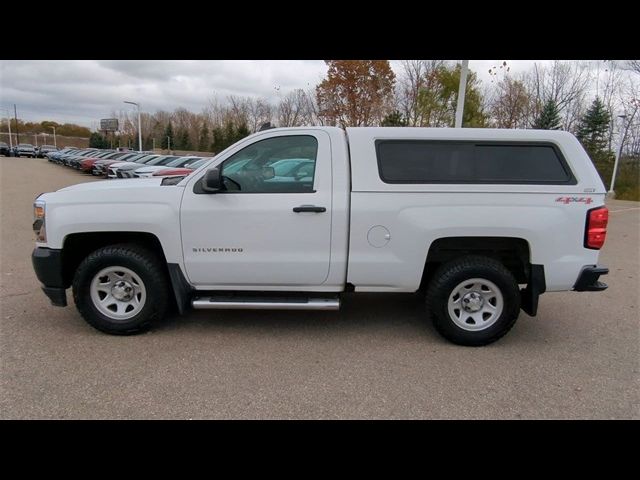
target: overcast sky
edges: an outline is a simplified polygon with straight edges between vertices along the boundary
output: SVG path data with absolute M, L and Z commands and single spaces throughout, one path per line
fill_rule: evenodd
M 98 126 L 100 118 L 110 117 L 111 111 L 130 108 L 122 102 L 128 100 L 141 103 L 143 111 L 152 112 L 159 110 L 171 111 L 180 106 L 199 113 L 216 94 L 222 100 L 229 95 L 266 97 L 275 103 L 280 95 L 296 88 L 310 89 L 320 82 L 326 73 L 326 66 L 322 60 L 256 61 L 139 61 L 135 60 L 113 61 L 56 61 L 2 61 L 0 63 L 0 107 L 10 110 L 13 116 L 13 103 L 17 105 L 19 118 L 29 121 L 49 120 L 76 123 L 93 129 Z M 504 60 L 471 60 L 470 67 L 484 83 L 490 82 L 489 67 L 500 65 Z M 535 61 L 507 60 L 512 72 L 527 70 L 533 66 Z M 395 74 L 400 72 L 400 61 L 391 61 Z M 6 111 L 0 111 L 0 115 L 6 116 Z

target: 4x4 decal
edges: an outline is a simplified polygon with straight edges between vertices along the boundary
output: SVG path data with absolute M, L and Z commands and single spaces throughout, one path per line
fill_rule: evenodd
M 590 197 L 570 197 L 567 196 L 563 197 L 558 197 L 555 202 L 560 202 L 566 204 L 568 204 L 574 202 L 589 204 L 593 202 L 593 199 Z

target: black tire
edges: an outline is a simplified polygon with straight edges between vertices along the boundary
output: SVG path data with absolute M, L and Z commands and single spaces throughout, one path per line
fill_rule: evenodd
M 93 327 L 103 332 L 116 335 L 129 335 L 143 332 L 149 329 L 155 321 L 161 320 L 166 313 L 170 288 L 162 261 L 151 251 L 133 244 L 117 244 L 98 249 L 87 256 L 79 265 L 74 276 L 72 287 L 74 301 L 78 310 L 84 319 Z M 110 266 L 120 266 L 128 268 L 138 275 L 144 284 L 146 292 L 146 300 L 141 310 L 132 318 L 125 320 L 115 320 L 105 315 L 98 310 L 91 299 L 90 289 L 93 278 L 99 271 Z
M 446 263 L 439 267 L 429 284 L 426 297 L 427 311 L 430 316 L 437 331 L 444 337 L 454 343 L 467 346 L 480 346 L 489 344 L 496 341 L 506 334 L 514 325 L 519 315 L 521 298 L 517 282 L 512 274 L 499 262 L 491 258 L 480 256 L 464 256 Z M 497 286 L 502 294 L 503 304 L 502 313 L 493 324 L 484 330 L 472 331 L 466 330 L 457 325 L 449 313 L 448 304 L 450 295 L 459 284 L 471 278 L 479 278 L 488 280 Z

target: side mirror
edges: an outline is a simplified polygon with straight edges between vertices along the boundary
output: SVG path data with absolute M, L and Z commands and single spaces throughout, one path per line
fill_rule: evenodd
M 222 177 L 221 174 L 220 169 L 216 167 L 208 170 L 203 178 L 201 182 L 203 190 L 208 193 L 215 193 L 223 189 Z

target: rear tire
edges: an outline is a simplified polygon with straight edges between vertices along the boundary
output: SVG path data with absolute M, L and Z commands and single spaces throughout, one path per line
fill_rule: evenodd
M 518 318 L 520 307 L 520 294 L 517 282 L 512 274 L 499 262 L 491 258 L 479 256 L 465 256 L 442 265 L 435 273 L 428 287 L 427 294 L 427 310 L 437 331 L 444 337 L 454 343 L 467 346 L 482 346 L 496 341 L 506 334 L 513 326 Z
M 76 306 L 83 318 L 93 327 L 103 332 L 116 335 L 129 335 L 143 332 L 149 329 L 154 322 L 163 318 L 167 309 L 170 289 L 163 263 L 153 252 L 133 244 L 118 244 L 101 248 L 88 255 L 80 264 L 76 271 L 73 281 L 73 295 Z

